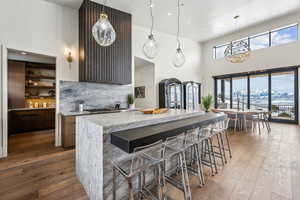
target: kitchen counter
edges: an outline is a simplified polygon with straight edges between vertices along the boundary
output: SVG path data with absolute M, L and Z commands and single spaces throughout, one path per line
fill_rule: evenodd
M 69 111 L 67 112 L 61 112 L 61 115 L 66 116 L 77 116 L 97 114 L 111 114 L 111 112 L 106 113 L 102 111 L 92 111 L 94 112 L 86 111 L 81 112 L 77 111 Z M 116 110 L 119 112 L 135 111 L 138 109 L 122 109 L 120 110 Z
M 206 123 L 210 123 L 227 118 L 225 114 L 220 114 L 206 113 L 202 111 L 171 110 L 166 113 L 155 115 L 147 115 L 137 111 L 116 113 L 102 115 L 76 116 L 76 174 L 84 187 L 88 195 L 91 200 L 103 200 L 112 199 L 112 171 L 111 160 L 121 159 L 130 155 L 111 143 L 111 139 L 112 135 L 125 131 L 127 135 L 132 133 L 136 135 L 140 134 L 141 138 L 149 132 L 149 127 L 156 126 L 155 130 L 159 130 L 160 128 L 169 124 L 177 124 L 178 121 L 182 123 L 188 119 L 189 124 L 194 119 L 199 124 L 199 120 Z M 117 184 L 121 186 L 118 189 L 118 194 L 123 195 L 127 194 L 127 188 L 121 183 Z M 166 133 L 158 131 L 154 134 L 162 134 Z
M 29 111 L 40 110 L 55 109 L 55 107 L 48 107 L 46 108 L 20 108 L 8 109 L 8 112 L 15 111 Z

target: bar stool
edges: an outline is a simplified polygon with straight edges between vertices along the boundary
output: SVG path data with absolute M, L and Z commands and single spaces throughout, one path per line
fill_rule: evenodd
M 177 188 L 184 192 L 184 200 L 191 200 L 192 198 L 190 189 L 188 171 L 198 176 L 199 184 L 201 186 L 205 185 L 204 184 L 203 172 L 200 157 L 197 155 L 200 155 L 198 146 L 194 144 L 196 144 L 194 138 L 195 135 L 189 131 L 183 134 L 173 137 L 167 138 L 165 145 L 165 152 L 163 170 L 164 176 L 166 181 Z M 190 166 L 188 168 L 187 163 L 186 154 L 192 153 L 195 152 L 196 158 L 196 170 Z M 178 173 L 181 172 L 181 182 L 176 180 L 173 175 Z M 176 167 L 172 166 L 174 158 L 176 161 Z M 172 165 L 169 170 L 167 164 Z
M 207 143 L 209 144 L 207 149 L 205 150 L 212 154 L 213 158 L 213 164 L 215 169 L 216 175 L 218 172 L 216 158 L 218 158 L 221 160 L 223 167 L 225 164 L 225 160 L 227 160 L 223 157 L 225 157 L 223 150 L 223 139 L 221 135 L 221 130 L 219 127 L 219 122 L 214 123 L 209 126 L 211 127 L 207 127 L 203 129 L 204 132 L 207 136 L 208 134 Z M 215 146 L 213 142 L 214 138 L 215 139 L 217 140 L 217 144 Z
M 228 117 L 226 120 L 219 122 L 215 128 L 213 129 L 213 133 L 214 132 L 219 135 L 221 143 L 222 151 L 223 149 L 223 154 L 225 162 L 226 163 L 227 163 L 226 150 L 229 154 L 230 160 L 232 157 L 231 147 L 230 144 L 228 134 L 229 123 L 230 119 Z M 225 145 L 224 139 L 225 137 L 226 143 Z M 226 144 L 226 148 L 225 146 Z
M 142 196 L 147 197 L 151 197 L 151 199 L 159 200 L 163 200 L 163 186 L 161 176 L 162 178 L 161 169 L 161 165 L 163 161 L 164 149 L 165 149 L 162 140 L 149 145 L 136 148 L 135 149 L 133 154 L 121 160 L 112 160 L 113 170 L 113 200 L 117 200 L 116 191 L 116 184 L 117 172 L 121 175 L 126 179 L 128 186 L 128 200 L 134 200 L 134 194 L 133 181 L 135 177 L 138 177 L 137 186 L 138 184 L 137 193 L 138 199 L 141 199 Z M 157 195 L 153 194 L 150 190 L 151 190 L 150 185 L 152 184 L 147 184 L 145 180 L 145 175 L 146 171 L 152 169 L 155 174 L 157 190 Z

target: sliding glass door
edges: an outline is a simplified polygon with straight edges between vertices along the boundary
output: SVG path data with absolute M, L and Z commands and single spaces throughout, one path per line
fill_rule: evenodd
M 261 74 L 259 75 L 252 75 L 248 78 L 250 78 L 250 109 L 267 110 L 268 110 L 269 106 L 269 82 L 269 78 L 268 74 Z
M 262 71 L 250 72 L 219 76 L 215 77 L 215 96 L 216 108 L 230 108 L 244 110 L 250 109 L 255 110 L 263 110 L 271 112 L 270 119 L 274 121 L 297 123 L 298 121 L 298 67 L 290 67 L 286 68 L 282 68 L 266 70 Z
M 218 85 L 217 87 L 218 89 L 216 97 L 217 97 L 217 103 L 219 108 L 230 108 L 231 90 L 231 79 L 220 79 L 216 81 Z
M 232 78 L 232 108 L 237 109 L 247 109 L 248 100 L 248 96 L 247 94 L 248 90 L 247 86 L 248 82 L 247 77 L 236 77 Z
M 292 71 L 290 72 L 286 72 L 272 73 L 271 76 L 271 108 L 272 116 L 270 116 L 274 119 L 285 120 L 295 120 L 295 83 L 295 73 L 296 72 Z

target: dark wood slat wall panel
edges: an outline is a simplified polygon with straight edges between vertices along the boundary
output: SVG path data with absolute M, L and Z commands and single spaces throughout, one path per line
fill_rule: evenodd
M 102 5 L 88 0 L 85 0 L 81 6 L 79 12 L 79 52 L 80 56 L 79 67 L 79 81 L 104 83 L 123 84 L 131 84 L 132 79 L 131 75 L 132 59 L 132 30 L 131 15 L 127 13 L 111 8 L 105 6 L 105 11 L 108 15 L 109 19 L 117 34 L 115 43 L 108 47 L 102 47 L 97 44 L 92 34 L 92 28 L 93 26 L 99 18 L 102 9 Z

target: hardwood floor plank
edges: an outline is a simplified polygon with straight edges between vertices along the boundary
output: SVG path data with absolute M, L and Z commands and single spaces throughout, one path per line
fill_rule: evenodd
M 219 165 L 219 173 L 214 177 L 209 176 L 209 169 L 205 167 L 206 181 L 206 185 L 202 188 L 198 187 L 197 177 L 191 177 L 190 181 L 193 200 L 296 200 L 300 199 L 300 127 L 294 125 L 276 124 L 272 124 L 272 131 L 270 135 L 264 132 L 261 135 L 253 133 L 231 133 L 230 137 L 233 153 L 233 157 L 224 168 Z M 21 153 L 15 150 L 10 159 L 0 160 L 0 199 L 11 200 L 21 199 L 28 200 L 42 199 L 51 200 L 84 200 L 88 199 L 84 190 L 77 178 L 75 172 L 75 150 L 65 151 L 58 149 L 44 148 L 43 144 L 49 145 L 51 138 L 46 134 L 44 135 L 34 135 L 35 139 L 32 143 L 18 146 L 25 149 L 29 147 L 32 151 Z M 168 185 L 168 194 L 175 200 L 182 200 L 183 196 L 182 192 Z M 22 142 L 31 142 L 23 134 L 20 138 Z M 19 142 L 13 141 L 15 145 Z

